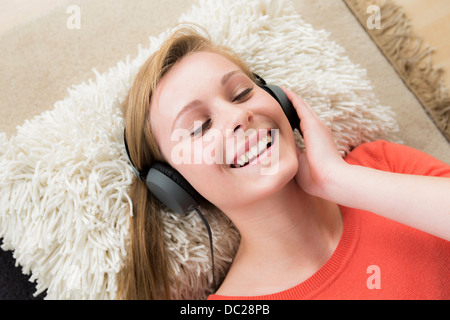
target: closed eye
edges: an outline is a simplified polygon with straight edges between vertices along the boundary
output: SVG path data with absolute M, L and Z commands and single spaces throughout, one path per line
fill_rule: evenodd
M 201 135 L 202 135 L 210 128 L 212 124 L 212 120 L 210 119 L 209 119 L 204 122 L 203 122 L 201 126 L 200 126 L 192 132 L 191 136 L 195 137 Z
M 253 89 L 253 87 L 246 89 L 240 93 L 235 97 L 234 97 L 232 101 L 233 103 L 236 102 L 244 101 L 252 91 Z

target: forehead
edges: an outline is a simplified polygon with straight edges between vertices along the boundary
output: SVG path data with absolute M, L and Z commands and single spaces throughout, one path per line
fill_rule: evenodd
M 223 75 L 233 70 L 239 69 L 237 65 L 225 57 L 217 53 L 209 52 L 197 52 L 185 56 L 166 73 L 157 86 L 155 92 L 153 93 L 150 108 L 150 118 L 152 128 L 157 129 L 160 123 L 164 123 L 166 127 L 171 125 L 173 120 L 183 107 L 185 105 L 195 99 L 199 99 L 212 92 L 217 88 L 221 86 L 221 79 Z
M 156 89 L 153 100 L 156 105 L 162 105 L 168 98 L 172 104 L 175 98 L 179 100 L 188 99 L 191 93 L 195 93 L 213 85 L 220 84 L 220 80 L 223 74 L 235 69 L 239 69 L 234 63 L 225 57 L 219 54 L 210 52 L 197 52 L 188 55 L 180 60 L 161 80 Z

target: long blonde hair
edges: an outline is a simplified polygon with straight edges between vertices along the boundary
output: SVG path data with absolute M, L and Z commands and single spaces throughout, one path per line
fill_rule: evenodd
M 207 51 L 214 52 L 226 57 L 244 71 L 254 81 L 253 75 L 244 62 L 234 53 L 229 49 L 213 44 L 207 36 L 203 36 L 193 27 L 179 27 L 166 42 L 142 66 L 135 79 L 134 83 L 122 105 L 126 129 L 126 138 L 131 158 L 136 168 L 141 172 L 147 172 L 154 161 L 164 161 L 151 129 L 149 111 L 152 95 L 161 79 L 176 63 L 189 54 L 201 51 Z M 125 299 L 170 299 L 170 291 L 169 278 L 171 274 L 165 250 L 162 222 L 160 214 L 161 204 L 148 190 L 146 184 L 135 178 L 130 189 L 130 194 L 133 204 L 133 215 L 130 219 L 130 243 L 128 253 L 128 260 L 119 277 L 119 285 L 118 298 Z

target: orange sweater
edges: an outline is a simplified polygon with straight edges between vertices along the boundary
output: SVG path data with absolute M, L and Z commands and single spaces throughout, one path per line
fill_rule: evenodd
M 214 295 L 209 296 L 209 300 L 232 299 L 398 299 L 450 299 L 450 242 L 374 214 L 341 206 L 344 226 L 340 242 L 330 259 L 313 275 L 305 281 L 290 289 L 269 295 L 252 297 L 234 297 Z M 364 144 L 357 148 L 345 158 L 348 163 L 370 167 L 381 170 L 410 174 L 450 177 L 450 167 L 426 154 L 408 147 L 381 141 Z

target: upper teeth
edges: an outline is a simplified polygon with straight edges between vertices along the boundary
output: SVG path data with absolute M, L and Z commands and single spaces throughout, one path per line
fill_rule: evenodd
M 251 160 L 255 158 L 260 154 L 266 149 L 268 144 L 272 142 L 272 139 L 270 135 L 265 135 L 267 136 L 262 137 L 255 146 L 254 146 L 248 151 L 244 154 L 237 158 L 236 163 L 237 165 L 242 166 Z

